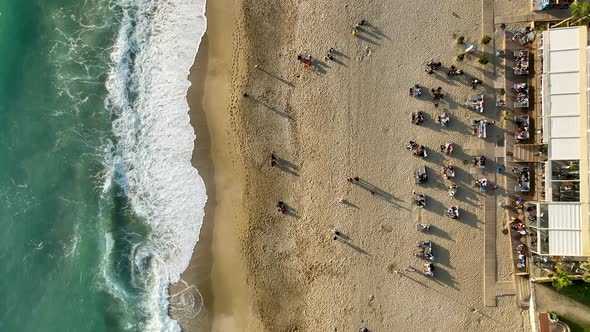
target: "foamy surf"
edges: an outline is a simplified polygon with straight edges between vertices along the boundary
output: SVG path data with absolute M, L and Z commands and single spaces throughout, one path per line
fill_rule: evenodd
M 113 181 L 123 188 L 134 214 L 140 217 L 149 227 L 148 236 L 134 246 L 130 255 L 133 288 L 142 290 L 139 304 L 145 320 L 137 325 L 144 331 L 180 331 L 178 324 L 168 317 L 168 285 L 177 281 L 188 265 L 197 241 L 204 214 L 206 195 L 203 181 L 191 164 L 195 131 L 190 125 L 186 95 L 190 83 L 187 78 L 206 27 L 205 2 L 200 0 L 178 0 L 166 1 L 144 0 L 119 0 L 115 8 L 121 15 L 120 28 L 111 55 L 111 67 L 106 84 L 108 92 L 107 107 L 113 114 L 113 130 L 116 142 L 113 150 L 116 156 L 112 160 Z M 112 246 L 108 245 L 106 256 L 111 255 Z M 114 291 L 120 299 L 126 293 Z M 117 284 L 107 280 L 107 285 Z M 104 272 L 107 279 L 111 274 Z

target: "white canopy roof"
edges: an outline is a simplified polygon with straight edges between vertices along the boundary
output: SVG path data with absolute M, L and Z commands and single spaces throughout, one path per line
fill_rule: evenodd
M 549 160 L 581 159 L 580 145 L 580 80 L 586 78 L 585 74 L 580 72 L 580 52 L 585 52 L 586 45 L 581 46 L 585 49 L 581 50 L 579 28 L 551 29 L 543 33 L 543 53 L 544 57 L 543 70 L 543 93 L 544 141 L 549 144 Z
M 581 207 L 579 203 L 548 203 L 548 219 L 549 227 L 548 231 L 549 241 L 549 255 L 570 256 L 582 256 L 582 240 L 581 217 Z

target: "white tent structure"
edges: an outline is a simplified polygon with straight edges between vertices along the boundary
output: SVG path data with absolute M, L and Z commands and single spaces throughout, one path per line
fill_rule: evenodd
M 540 255 L 561 256 L 590 256 L 590 214 L 588 206 L 589 200 L 589 136 L 589 88 L 590 76 L 588 72 L 590 57 L 590 49 L 588 45 L 588 35 L 586 27 L 568 27 L 543 31 L 543 70 L 542 79 L 543 140 L 548 146 L 548 160 L 545 166 L 545 201 L 537 203 L 537 219 L 531 226 L 537 233 L 538 239 L 536 248 L 530 248 Z

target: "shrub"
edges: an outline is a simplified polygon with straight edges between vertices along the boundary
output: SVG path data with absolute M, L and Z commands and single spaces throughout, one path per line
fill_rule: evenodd
M 466 54 L 462 53 L 458 55 L 457 56 L 457 60 L 459 61 L 463 61 L 465 56 L 465 55 Z
M 457 43 L 459 44 L 463 44 L 465 39 L 465 37 L 463 36 L 459 36 L 457 39 Z
M 492 38 L 489 36 L 485 35 L 481 40 L 481 43 L 485 45 L 489 44 Z
M 558 290 L 571 286 L 573 282 L 571 279 L 571 273 L 564 269 L 563 264 L 559 264 L 555 266 L 555 270 L 552 277 L 552 286 Z
M 487 56 L 483 55 L 484 56 L 479 57 L 478 62 L 483 65 L 484 65 L 490 62 L 489 61 L 489 60 Z

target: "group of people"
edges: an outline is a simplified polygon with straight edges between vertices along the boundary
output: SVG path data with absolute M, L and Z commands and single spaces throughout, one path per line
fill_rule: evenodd
M 437 89 L 431 89 L 431 91 L 433 98 L 434 106 L 437 107 L 438 107 L 439 100 L 442 100 L 444 97 L 444 95 L 442 91 L 442 87 L 438 87 Z
M 351 34 L 354 36 L 356 36 L 358 32 L 361 28 L 363 26 L 367 25 L 368 23 L 366 19 L 362 19 L 362 20 L 355 24 L 351 31 Z
M 441 153 L 446 153 L 444 154 L 450 155 L 453 153 L 454 149 L 454 145 L 452 142 L 448 142 L 440 146 L 440 149 Z
M 457 68 L 453 65 L 452 64 L 448 72 L 447 73 L 448 76 L 459 76 L 463 75 L 463 70 Z
M 415 97 L 420 97 L 422 93 L 422 88 L 420 85 L 416 84 L 414 84 L 409 90 L 409 95 Z
M 486 157 L 482 155 L 483 156 L 476 156 L 472 157 L 472 160 L 471 160 L 474 166 L 477 166 L 482 168 L 485 167 L 486 163 Z M 467 163 L 468 165 L 468 162 Z
M 442 63 L 440 61 L 436 61 L 433 59 L 429 59 L 426 66 L 425 72 L 431 75 L 438 69 L 442 66 Z
M 519 52 L 519 53 L 515 58 L 515 63 L 514 72 L 517 74 L 528 74 L 529 61 L 528 56 L 529 58 L 528 52 L 527 50 L 523 50 Z
M 419 125 L 423 122 L 424 122 L 424 117 L 423 112 L 419 111 L 415 111 L 417 112 L 413 112 L 411 116 L 413 125 L 414 124 Z
M 529 138 L 530 134 L 529 133 L 529 120 L 528 116 L 524 115 L 526 116 L 521 116 L 516 118 L 516 124 L 518 128 L 515 135 L 515 139 L 521 141 Z
M 334 48 L 330 48 L 326 54 L 324 58 L 326 62 L 327 61 L 334 60 L 334 53 L 336 52 Z
M 424 158 L 428 157 L 427 156 L 426 150 L 424 146 L 417 143 L 413 141 L 409 141 L 409 144 L 405 147 L 409 150 L 412 151 L 412 154 L 419 157 Z
M 313 62 L 313 58 L 311 54 L 306 55 L 308 56 L 298 55 L 297 57 L 298 61 L 302 62 L 304 64 L 304 68 L 308 68 L 312 66 Z
M 445 111 L 442 115 L 438 116 L 437 117 L 437 122 L 442 126 L 446 126 L 449 124 L 450 120 L 450 118 L 449 116 Z

